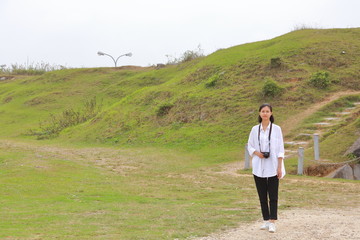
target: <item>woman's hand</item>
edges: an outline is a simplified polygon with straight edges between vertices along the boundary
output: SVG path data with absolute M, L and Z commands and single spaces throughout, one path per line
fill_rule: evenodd
M 278 167 L 277 171 L 277 175 L 278 179 L 281 179 L 282 175 L 282 171 L 281 167 L 282 166 Z
M 260 158 L 264 158 L 263 154 L 261 152 L 255 151 L 254 154 L 256 155 Z
M 283 158 L 281 157 L 279 157 L 278 160 L 277 175 L 278 179 L 281 179 L 283 175 L 282 174 L 282 170 Z

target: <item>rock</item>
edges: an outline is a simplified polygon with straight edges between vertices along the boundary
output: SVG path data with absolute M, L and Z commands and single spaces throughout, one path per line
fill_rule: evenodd
M 357 157 L 360 157 L 360 138 L 358 138 L 350 148 L 346 151 L 344 155 L 353 154 Z
M 347 179 L 354 180 L 354 172 L 352 168 L 349 164 L 347 164 L 343 166 L 334 171 L 333 173 L 328 176 L 331 178 L 342 178 Z
M 0 76 L 0 81 L 9 80 L 13 79 L 15 77 L 11 76 Z
M 356 180 L 360 180 L 360 164 L 355 164 L 353 168 L 354 178 Z
M 163 64 L 160 63 L 156 65 L 156 69 L 160 69 L 166 67 L 166 66 L 167 65 Z

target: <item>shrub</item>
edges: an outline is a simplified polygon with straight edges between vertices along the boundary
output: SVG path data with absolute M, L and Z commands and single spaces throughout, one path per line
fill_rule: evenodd
M 181 59 L 181 62 L 185 62 L 190 61 L 197 58 L 204 56 L 201 49 L 200 48 L 199 46 L 199 50 L 195 51 L 197 50 L 187 50 L 187 51 L 183 53 L 183 55 Z
M 170 55 L 166 55 L 166 56 L 168 59 L 167 64 L 175 64 L 187 62 L 197 58 L 202 57 L 204 56 L 203 49 L 202 50 L 200 44 L 199 44 L 196 50 L 188 50 L 183 53 L 181 57 L 177 58 Z
M 271 58 L 270 67 L 273 68 L 278 68 L 280 67 L 282 63 L 280 58 Z
M 329 73 L 325 71 L 319 71 L 315 73 L 314 73 L 310 79 L 309 82 L 311 85 L 317 88 L 324 89 L 328 87 L 331 83 L 331 81 L 329 78 Z
M 14 75 L 40 75 L 45 73 L 48 72 L 57 70 L 66 69 L 66 67 L 61 65 L 51 65 L 48 63 L 40 62 L 42 63 L 36 63 L 27 64 L 29 63 L 23 64 L 11 64 L 11 67 L 6 68 L 6 65 L 0 65 L 1 69 L 0 68 L 0 73 L 4 73 Z
M 40 131 L 29 130 L 31 135 L 37 135 L 39 139 L 45 139 L 55 137 L 64 129 L 73 126 L 77 125 L 86 121 L 94 117 L 101 111 L 102 105 L 97 103 L 96 99 L 95 97 L 85 102 L 82 109 L 76 110 L 72 109 L 72 108 L 64 110 L 62 113 L 57 115 L 51 114 L 49 119 L 40 123 Z
M 170 109 L 174 106 L 172 103 L 165 103 L 161 105 L 160 105 L 157 110 L 156 112 L 157 116 L 159 116 L 160 117 L 165 115 L 169 113 Z
M 283 90 L 284 89 L 280 86 L 279 86 L 277 82 L 276 82 L 272 79 L 271 78 L 267 78 L 263 87 L 262 92 L 264 96 L 269 97 L 274 97 L 282 94 Z
M 292 31 L 304 30 L 313 29 L 322 29 L 323 27 L 316 25 L 315 26 L 313 25 L 303 23 L 301 24 L 297 24 L 293 27 Z
M 206 89 L 207 88 L 210 88 L 215 86 L 217 81 L 219 80 L 219 74 L 214 74 L 216 75 L 211 76 L 207 81 L 205 84 Z

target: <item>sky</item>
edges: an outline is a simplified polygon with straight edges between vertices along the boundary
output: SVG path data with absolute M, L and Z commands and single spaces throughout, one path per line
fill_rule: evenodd
M 300 26 L 320 28 L 351 28 L 360 27 L 360 0 L 354 0 L 168 0 L 30 0 L 0 0 L 0 65 L 6 64 L 8 68 L 13 64 L 24 65 L 34 65 L 43 63 L 55 66 L 60 65 L 71 68 L 86 67 L 114 67 L 114 62 L 110 57 L 96 55 L 99 50 L 116 58 L 131 51 L 132 57 L 123 56 L 118 59 L 118 66 L 128 65 L 147 66 L 165 63 L 174 58 L 180 58 L 186 50 L 198 51 L 198 46 L 207 55 L 217 50 L 246 43 L 270 39 L 287 33 Z

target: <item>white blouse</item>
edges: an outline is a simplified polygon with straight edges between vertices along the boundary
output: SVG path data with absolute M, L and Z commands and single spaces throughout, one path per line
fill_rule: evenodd
M 249 154 L 252 158 L 252 173 L 257 176 L 265 178 L 268 177 L 272 177 L 277 175 L 278 162 L 278 158 L 283 158 L 282 165 L 282 178 L 286 175 L 284 163 L 284 145 L 282 132 L 280 126 L 272 123 L 272 130 L 270 142 L 270 158 L 260 158 L 253 153 L 256 151 L 261 152 L 269 152 L 269 141 L 270 123 L 265 131 L 261 125 L 260 132 L 260 145 L 259 147 L 258 133 L 259 129 L 259 125 L 254 126 L 251 131 L 249 136 L 248 143 L 248 150 Z M 261 151 L 259 150 L 261 145 Z

